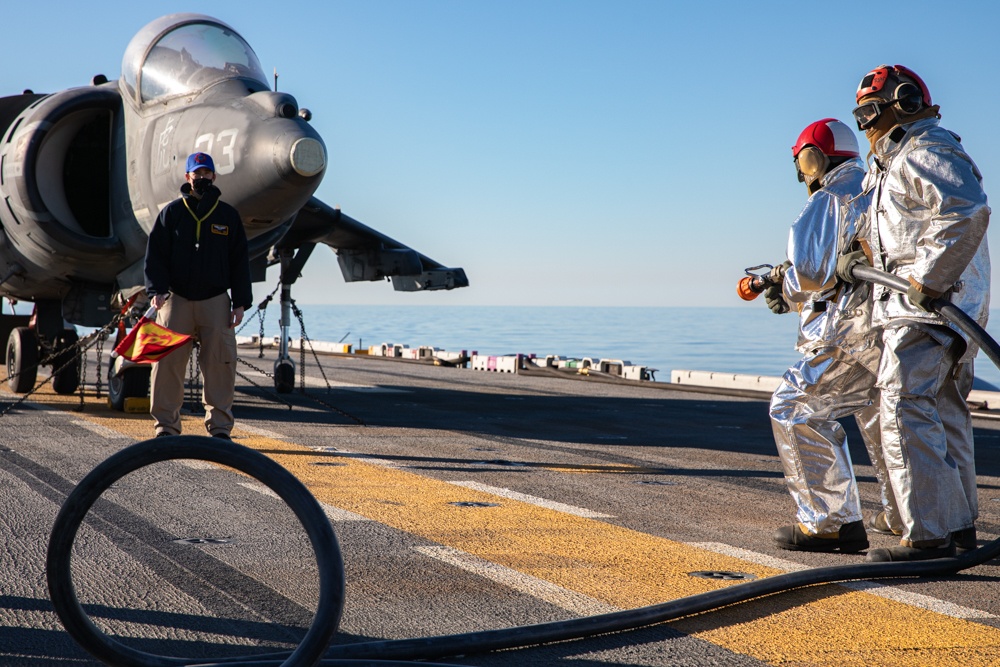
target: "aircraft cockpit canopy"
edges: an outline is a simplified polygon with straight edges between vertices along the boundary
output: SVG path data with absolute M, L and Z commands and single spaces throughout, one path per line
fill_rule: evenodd
M 215 82 L 233 78 L 252 79 L 268 89 L 268 81 L 254 52 L 237 32 L 213 19 L 196 15 L 174 15 L 149 24 L 133 38 L 126 52 L 122 68 L 122 78 L 127 94 L 135 101 L 136 85 L 139 90 L 139 103 L 144 104 L 165 98 L 196 92 Z M 174 19 L 169 25 L 159 25 L 164 19 Z

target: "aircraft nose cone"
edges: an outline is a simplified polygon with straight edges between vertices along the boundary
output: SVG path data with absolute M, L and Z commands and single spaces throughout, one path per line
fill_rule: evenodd
M 322 143 L 310 137 L 305 137 L 295 141 L 290 150 L 290 160 L 292 168 L 300 175 L 306 177 L 314 176 L 323 170 L 326 165 L 326 158 L 325 149 Z

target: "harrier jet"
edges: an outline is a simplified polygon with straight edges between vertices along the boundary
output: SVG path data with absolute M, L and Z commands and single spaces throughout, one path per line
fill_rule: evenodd
M 32 389 L 39 360 L 52 365 L 54 390 L 71 394 L 79 385 L 79 366 L 62 362 L 70 358 L 78 335 L 69 325 L 104 327 L 129 297 L 142 291 L 145 242 L 160 210 L 177 196 L 187 154 L 201 150 L 214 156 L 218 186 L 243 218 L 249 240 L 254 281 L 261 282 L 268 265 L 280 265 L 282 320 L 279 355 L 274 371 L 276 389 L 290 392 L 296 371 L 287 350 L 292 286 L 317 242 L 334 248 L 345 282 L 390 279 L 396 291 L 452 289 L 469 285 L 464 270 L 445 266 L 361 223 L 313 196 L 325 173 L 328 156 L 322 137 L 309 125 L 311 114 L 292 95 L 273 90 L 253 50 L 233 28 L 212 17 L 196 14 L 174 14 L 153 21 L 138 32 L 125 50 L 119 81 L 96 75 L 90 85 L 42 95 L 30 90 L 0 100 L 0 296 L 34 302 L 32 316 L 0 315 L 0 341 L 7 339 L 6 353 L 10 388 L 21 393 Z M 112 404 L 121 405 L 125 397 L 146 395 L 149 366 L 130 367 L 119 360 L 109 371 Z

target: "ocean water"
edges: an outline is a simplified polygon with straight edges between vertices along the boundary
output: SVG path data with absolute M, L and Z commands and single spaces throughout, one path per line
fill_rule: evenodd
M 797 319 L 792 315 L 775 316 L 761 304 L 760 308 L 705 308 L 419 306 L 300 305 L 306 332 L 311 340 L 350 343 L 357 349 L 384 343 L 435 347 L 451 351 L 465 350 L 490 355 L 521 354 L 556 355 L 566 358 L 598 357 L 625 360 L 657 370 L 656 381 L 669 382 L 671 370 L 696 370 L 779 376 L 801 356 L 793 348 L 797 333 Z M 977 377 L 1000 387 L 1000 373 L 982 353 L 976 360 Z M 279 307 L 276 302 L 264 311 L 264 336 L 278 335 Z M 259 334 L 260 323 L 254 310 L 241 328 L 240 335 Z M 1000 339 L 1000 313 L 992 313 L 990 334 Z M 299 322 L 293 321 L 290 334 L 296 339 L 300 334 Z

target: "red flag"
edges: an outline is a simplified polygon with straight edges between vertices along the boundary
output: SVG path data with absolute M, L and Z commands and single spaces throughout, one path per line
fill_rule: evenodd
M 116 346 L 113 354 L 135 362 L 156 362 L 174 350 L 188 342 L 191 336 L 186 334 L 180 334 L 158 324 L 154 321 L 156 309 L 150 307 L 136 325 Z

